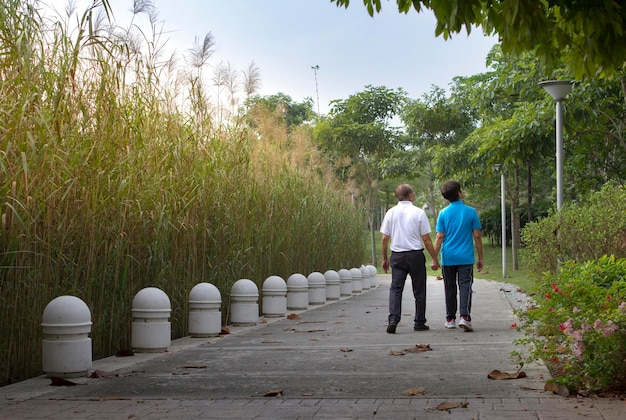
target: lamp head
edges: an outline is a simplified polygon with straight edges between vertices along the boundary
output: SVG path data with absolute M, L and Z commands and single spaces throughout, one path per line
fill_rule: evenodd
M 556 101 L 560 101 L 566 97 L 571 91 L 574 83 L 573 81 L 567 81 L 552 80 L 548 81 L 543 81 L 538 84 L 547 91 Z

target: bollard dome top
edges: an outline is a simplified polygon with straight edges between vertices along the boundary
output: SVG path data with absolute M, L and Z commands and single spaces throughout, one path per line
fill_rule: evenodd
M 231 289 L 231 296 L 258 296 L 258 288 L 252 280 L 248 279 L 238 279 L 233 285 Z
M 171 304 L 168 295 L 157 287 L 148 287 L 139 291 L 135 296 L 132 303 L 132 310 L 146 310 L 150 311 L 171 310 Z
M 221 295 L 219 289 L 214 285 L 206 282 L 199 283 L 192 288 L 189 294 L 189 302 L 221 302 Z
M 322 273 L 318 272 L 311 272 L 307 278 L 309 285 L 313 284 L 318 285 L 324 284 L 326 283 L 326 279 Z
M 295 273 L 290 276 L 287 281 L 287 285 L 293 287 L 293 286 L 298 287 L 307 287 L 308 289 L 308 281 L 306 277 L 302 274 L 298 273 Z
M 263 285 L 263 290 L 287 291 L 287 287 L 286 282 L 279 276 L 274 276 L 276 275 L 268 277 L 264 282 Z
M 51 300 L 44 309 L 42 323 L 43 327 L 67 326 L 71 327 L 82 326 L 92 326 L 90 311 L 88 307 L 82 300 L 77 297 L 71 296 L 61 296 Z
M 360 269 L 358 268 L 352 268 L 349 270 L 352 275 L 353 279 L 362 279 L 363 277 L 363 275 Z
M 334 270 L 328 270 L 324 273 L 324 277 L 325 277 L 327 281 L 338 281 L 340 280 L 340 276 L 338 272 Z

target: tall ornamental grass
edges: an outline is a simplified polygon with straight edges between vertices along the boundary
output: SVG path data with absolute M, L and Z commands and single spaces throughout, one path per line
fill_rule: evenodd
M 226 318 L 231 285 L 240 278 L 250 278 L 260 287 L 266 277 L 357 266 L 364 260 L 363 219 L 349 204 L 312 147 L 307 126 L 289 131 L 268 114 L 253 132 L 234 117 L 222 123 L 209 95 L 202 94 L 202 74 L 174 69 L 172 61 L 160 61 L 154 50 L 143 52 L 113 30 L 105 31 L 95 9 L 88 10 L 79 21 L 79 28 L 71 31 L 60 21 L 43 19 L 37 10 L 37 2 L 2 0 L 0 4 L 0 206 L 0 386 L 41 374 L 41 324 L 44 307 L 58 295 L 74 295 L 85 301 L 91 310 L 94 360 L 130 347 L 131 306 L 134 295 L 145 286 L 159 287 L 171 298 L 173 338 L 187 335 L 188 292 L 199 282 L 210 282 L 221 290 Z

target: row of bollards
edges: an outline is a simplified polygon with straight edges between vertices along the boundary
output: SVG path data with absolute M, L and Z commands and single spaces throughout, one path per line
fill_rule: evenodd
M 42 353 L 43 371 L 50 377 L 77 377 L 86 375 L 92 366 L 92 348 L 90 334 L 92 325 L 90 309 L 82 300 L 73 296 L 61 296 L 52 300 L 44 309 L 42 325 L 43 332 Z M 285 317 L 287 310 L 305 310 L 311 305 L 318 305 L 348 297 L 377 286 L 376 267 L 369 265 L 351 269 L 329 270 L 324 273 L 312 272 L 307 277 L 298 273 L 291 275 L 286 281 L 278 276 L 269 276 L 262 285 L 262 304 L 264 317 Z M 171 312 L 171 303 L 166 293 L 156 287 L 148 287 L 139 291 L 134 297 L 131 310 L 132 315 L 131 344 L 134 352 L 165 352 L 171 344 L 171 326 L 169 319 Z M 219 335 L 222 329 L 221 296 L 219 289 L 210 283 L 199 283 L 190 290 L 188 324 L 190 337 L 209 337 Z M 259 292 L 256 284 L 250 279 L 239 279 L 232 285 L 230 296 L 230 323 L 235 326 L 257 325 L 259 319 Z

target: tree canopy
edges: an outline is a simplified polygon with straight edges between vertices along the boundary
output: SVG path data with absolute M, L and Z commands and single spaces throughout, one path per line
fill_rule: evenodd
M 431 10 L 437 19 L 435 34 L 446 39 L 464 30 L 469 34 L 473 27 L 481 27 L 486 34 L 499 36 L 503 53 L 516 55 L 531 50 L 547 68 L 555 68 L 561 58 L 575 77 L 603 77 L 612 76 L 624 70 L 626 61 L 626 33 L 624 26 L 626 19 L 626 8 L 620 0 L 592 1 L 564 0 L 396 0 L 398 12 L 409 13 L 412 9 L 416 11 Z M 362 0 L 371 16 L 381 11 L 383 0 Z M 348 7 L 351 0 L 330 0 L 339 7 Z

